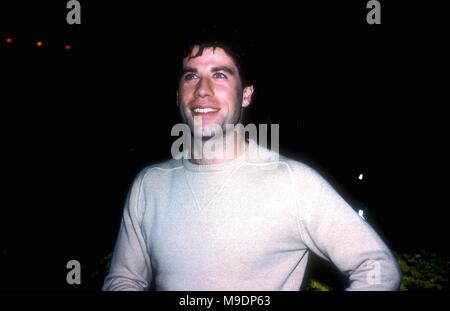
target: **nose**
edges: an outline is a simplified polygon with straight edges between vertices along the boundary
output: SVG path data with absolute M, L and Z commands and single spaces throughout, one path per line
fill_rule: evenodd
M 195 92 L 195 96 L 203 98 L 204 97 L 213 95 L 213 90 L 211 86 L 209 81 L 207 79 L 201 78 L 197 84 Z

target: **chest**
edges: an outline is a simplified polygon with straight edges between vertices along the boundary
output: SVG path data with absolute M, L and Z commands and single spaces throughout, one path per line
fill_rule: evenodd
M 199 206 L 189 187 L 183 179 L 177 180 L 172 186 L 165 200 L 166 204 L 157 204 L 151 207 L 155 212 L 150 220 L 144 220 L 151 228 L 146 231 L 152 264 L 160 271 L 180 272 L 185 270 L 226 269 L 235 269 L 239 266 L 250 266 L 264 258 L 275 256 L 281 252 L 293 251 L 302 247 L 297 230 L 297 220 L 294 211 L 292 192 L 289 184 L 284 181 L 263 179 L 256 183 L 251 179 L 242 178 L 238 184 L 230 180 L 217 195 L 210 195 L 209 205 Z

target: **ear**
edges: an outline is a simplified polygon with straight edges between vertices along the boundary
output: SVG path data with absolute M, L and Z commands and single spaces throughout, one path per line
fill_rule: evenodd
M 244 108 L 249 106 L 251 102 L 252 96 L 254 89 L 253 85 L 251 85 L 246 87 L 245 86 L 243 93 L 242 107 L 244 107 Z

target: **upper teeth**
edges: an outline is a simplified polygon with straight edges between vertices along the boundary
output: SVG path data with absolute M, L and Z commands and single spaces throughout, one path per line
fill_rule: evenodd
M 218 111 L 218 109 L 210 108 L 195 108 L 193 111 L 197 113 L 206 113 Z

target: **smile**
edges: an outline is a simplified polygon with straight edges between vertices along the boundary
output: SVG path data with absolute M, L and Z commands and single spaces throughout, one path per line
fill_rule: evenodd
M 200 114 L 215 112 L 219 111 L 221 109 L 211 108 L 197 108 L 193 109 L 193 112 L 196 113 L 200 113 Z

